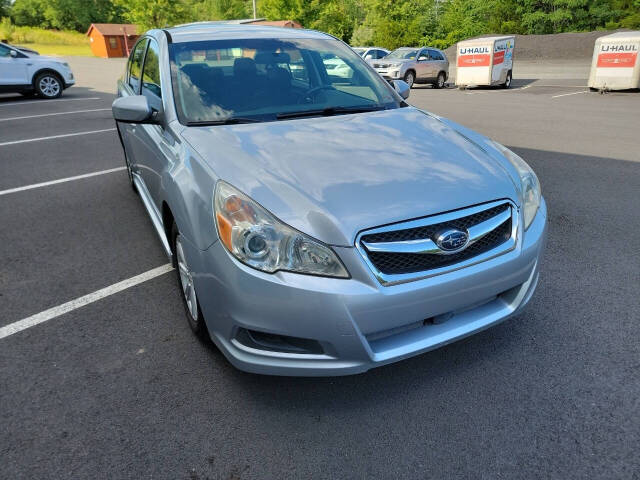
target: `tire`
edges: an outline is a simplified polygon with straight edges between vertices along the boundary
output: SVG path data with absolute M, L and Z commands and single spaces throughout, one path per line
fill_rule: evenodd
M 512 74 L 510 70 L 507 74 L 505 81 L 502 85 L 502 89 L 503 88 L 507 89 L 511 87 L 512 79 Z
M 57 74 L 50 72 L 43 72 L 36 77 L 34 84 L 35 90 L 40 97 L 48 99 L 52 99 L 61 97 L 64 86 L 62 81 Z
M 403 79 L 409 86 L 411 88 L 412 88 L 415 82 L 415 73 L 411 70 L 407 72 L 406 73 Z
M 202 340 L 209 340 L 208 332 L 196 294 L 191 271 L 186 260 L 182 243 L 182 237 L 174 221 L 171 231 L 171 243 L 173 250 L 173 265 L 176 271 L 177 283 L 187 319 L 189 325 L 192 331 Z
M 124 144 L 122 140 L 122 134 L 121 134 L 118 122 L 116 122 L 116 127 L 117 131 L 122 147 L 125 164 L 130 185 L 133 190 L 137 195 L 138 191 L 135 185 L 134 181 L 131 167 Z
M 446 80 L 445 81 L 445 76 L 444 72 L 440 72 L 437 77 L 436 82 L 433 83 L 433 88 L 439 89 L 444 88 Z
M 133 176 L 131 168 L 130 163 L 126 154 L 124 151 L 125 163 L 129 180 L 132 189 L 137 195 L 138 191 L 137 188 L 134 182 Z

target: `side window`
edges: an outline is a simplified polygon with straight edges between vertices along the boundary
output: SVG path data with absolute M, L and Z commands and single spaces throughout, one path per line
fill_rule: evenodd
M 0 45 L 0 58 L 3 57 L 9 57 L 10 55 L 11 50 L 8 48 L 2 45 Z
M 441 53 L 437 51 L 433 50 L 431 50 L 429 51 L 430 55 L 430 59 L 433 60 L 440 60 L 438 61 L 444 60 L 444 59 Z
M 420 61 L 429 60 L 429 55 L 428 50 L 424 49 L 420 51 L 417 59 Z
M 128 82 L 129 84 L 136 94 L 139 92 L 140 76 L 142 68 L 142 64 L 144 59 L 144 55 L 146 47 L 148 40 L 144 39 L 138 43 L 135 48 L 131 55 L 130 70 L 129 68 Z
M 376 58 L 380 59 L 386 56 L 387 54 L 388 53 L 382 50 L 378 50 L 377 53 L 378 53 L 378 57 Z
M 158 110 L 161 103 L 162 94 L 161 90 L 160 71 L 158 46 L 155 41 L 150 40 L 144 63 L 142 78 L 142 95 L 146 96 L 151 107 Z

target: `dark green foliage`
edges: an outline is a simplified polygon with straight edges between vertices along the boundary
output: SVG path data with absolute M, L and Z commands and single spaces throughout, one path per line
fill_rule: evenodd
M 294 19 L 306 27 L 325 31 L 354 44 L 372 44 L 392 48 L 403 45 L 418 45 L 428 43 L 436 46 L 445 47 L 461 39 L 485 33 L 508 33 L 537 34 L 622 28 L 640 29 L 640 0 L 257 0 L 257 15 L 272 20 Z M 144 29 L 191 21 L 250 18 L 252 13 L 252 0 L 16 0 L 13 5 L 7 0 L 0 0 L 0 16 L 10 13 L 15 24 L 85 31 L 91 22 L 116 22 L 125 21 L 138 24 Z

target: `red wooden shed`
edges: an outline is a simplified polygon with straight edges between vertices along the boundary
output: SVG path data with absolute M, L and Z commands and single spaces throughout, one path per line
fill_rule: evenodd
M 130 24 L 107 24 L 95 23 L 90 26 L 86 34 L 90 39 L 91 50 L 95 56 L 106 58 L 119 57 L 128 57 L 130 52 L 138 37 L 136 25 Z

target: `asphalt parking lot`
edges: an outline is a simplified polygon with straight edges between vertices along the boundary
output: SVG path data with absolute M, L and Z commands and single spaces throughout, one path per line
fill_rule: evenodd
M 0 96 L 0 478 L 185 478 L 189 479 L 302 478 L 640 478 L 640 299 L 640 92 L 589 93 L 583 78 L 516 78 L 513 89 L 437 90 L 421 86 L 411 91 L 411 103 L 487 134 L 521 154 L 537 171 L 549 209 L 549 239 L 538 291 L 524 313 L 492 329 L 436 351 L 357 376 L 313 379 L 256 376 L 236 371 L 215 348 L 199 343 L 186 323 L 173 272 L 162 273 L 167 260 L 140 201 L 129 186 L 110 110 L 113 93 L 80 86 L 68 90 L 60 100 L 48 102 L 13 96 Z M 46 311 L 48 320 L 13 333 L 12 326 Z M 86 305 L 64 305 L 99 290 L 106 295 Z M 129 288 L 118 283 L 138 277 Z

